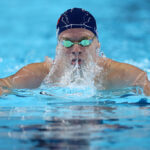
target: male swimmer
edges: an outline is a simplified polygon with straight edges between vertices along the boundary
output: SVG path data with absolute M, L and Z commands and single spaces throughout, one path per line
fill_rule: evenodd
M 76 80 L 77 75 L 81 79 L 85 79 L 84 81 L 92 80 L 95 87 L 100 90 L 119 89 L 127 87 L 140 87 L 144 90 L 145 95 L 150 96 L 150 80 L 148 82 L 147 73 L 138 68 L 129 64 L 124 63 L 120 63 L 105 57 L 99 55 L 100 43 L 98 39 L 97 28 L 96 22 L 93 16 L 89 12 L 79 8 L 74 8 L 68 10 L 61 15 L 58 21 L 57 25 L 57 29 L 58 43 L 56 49 L 56 57 L 53 61 L 49 58 L 46 58 L 45 62 L 29 64 L 21 69 L 15 74 L 6 78 L 0 79 L 0 95 L 9 92 L 8 90 L 15 89 L 22 89 L 26 88 L 31 89 L 39 87 L 41 83 L 45 82 L 50 84 L 55 84 L 59 85 L 59 83 L 65 80 L 65 76 L 68 74 L 70 75 L 65 84 L 73 82 L 81 82 Z

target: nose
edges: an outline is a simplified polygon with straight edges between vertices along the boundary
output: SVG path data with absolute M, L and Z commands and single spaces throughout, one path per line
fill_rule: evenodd
M 72 52 L 73 55 L 78 56 L 76 55 L 81 55 L 82 53 L 81 49 L 80 49 L 79 45 L 75 44 L 73 47 Z

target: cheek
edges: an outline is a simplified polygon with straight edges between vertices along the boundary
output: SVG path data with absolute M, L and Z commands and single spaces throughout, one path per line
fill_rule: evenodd
M 61 46 L 57 46 L 56 52 L 58 53 L 55 53 L 62 56 L 66 56 L 70 55 L 71 51 L 70 50 L 65 48 Z
M 67 49 L 66 50 L 65 48 L 64 53 L 68 56 L 72 54 L 71 50 Z
M 70 58 L 72 55 L 72 54 L 71 50 L 65 49 L 64 48 L 62 56 L 66 59 Z
M 91 54 L 92 52 L 92 47 L 90 46 L 91 47 L 87 47 L 85 51 L 85 54 Z

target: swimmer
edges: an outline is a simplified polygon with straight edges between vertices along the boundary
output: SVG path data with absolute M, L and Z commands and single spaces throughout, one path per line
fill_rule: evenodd
M 129 64 L 117 62 L 101 55 L 99 55 L 100 45 L 98 38 L 97 27 L 96 22 L 93 16 L 89 12 L 79 8 L 74 8 L 68 10 L 62 14 L 58 20 L 57 25 L 57 39 L 58 41 L 56 49 L 56 54 L 55 61 L 47 57 L 44 62 L 30 64 L 26 66 L 21 69 L 15 74 L 5 78 L 0 79 L 0 95 L 10 92 L 11 89 L 31 89 L 38 88 L 43 82 L 51 84 L 57 84 L 63 81 L 67 71 L 69 73 L 69 77 L 70 81 L 68 83 L 76 80 L 76 74 L 82 78 L 86 78 L 85 81 L 88 81 L 88 76 L 92 80 L 96 88 L 102 90 L 119 89 L 127 87 L 140 87 L 144 90 L 145 95 L 150 96 L 150 82 L 148 79 L 146 72 L 136 67 Z M 85 75 L 85 72 L 89 72 L 90 74 Z

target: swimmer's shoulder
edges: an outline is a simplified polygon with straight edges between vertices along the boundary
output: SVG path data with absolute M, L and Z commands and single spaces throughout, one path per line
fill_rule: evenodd
M 44 79 L 48 74 L 52 65 L 52 63 L 51 59 L 47 60 L 47 57 L 46 60 L 43 62 L 29 64 L 20 69 L 19 71 L 15 73 L 15 74 L 3 79 L 4 87 L 6 84 L 6 87 L 10 87 L 19 89 L 22 88 L 28 88 L 30 89 L 39 87 L 42 82 Z M 8 84 L 4 83 L 4 81 L 5 81 L 10 84 Z
M 53 60 L 49 57 L 47 56 L 46 55 L 45 60 L 42 64 L 47 72 L 49 73 L 50 70 L 53 64 Z
M 99 57 L 98 60 L 98 65 L 104 69 L 108 69 L 111 68 L 111 65 L 117 63 L 117 62 L 112 60 L 112 59 L 105 57 Z
M 45 61 L 44 62 L 32 63 L 27 65 L 20 69 L 17 73 L 25 71 L 23 72 L 30 72 L 38 74 L 48 74 L 50 70 L 53 63 L 52 59 L 47 57 L 45 57 Z
M 144 71 L 139 68 L 130 64 L 126 63 L 119 62 L 106 57 L 99 57 L 99 58 L 98 62 L 99 66 L 103 67 L 104 70 L 106 71 L 106 70 L 110 72 L 110 71 L 114 71 L 112 72 L 117 71 L 128 71 L 126 72 L 132 71 L 137 72 L 137 73 L 142 71 Z

